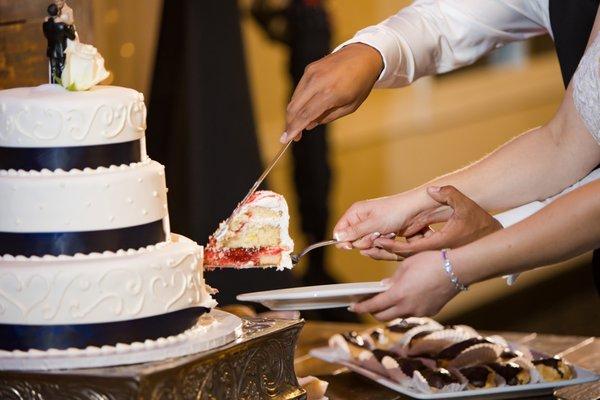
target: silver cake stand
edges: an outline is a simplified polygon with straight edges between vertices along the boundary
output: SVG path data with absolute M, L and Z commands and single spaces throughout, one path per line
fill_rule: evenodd
M 185 337 L 148 348 L 139 345 L 132 349 L 121 346 L 120 350 L 103 354 L 101 349 L 93 355 L 68 356 L 62 353 L 48 361 L 48 354 L 41 354 L 28 357 L 22 354 L 14 360 L 11 369 L 5 369 L 6 357 L 0 375 L 0 400 L 108 399 L 113 400 L 145 399 L 159 400 L 240 399 L 305 399 L 307 394 L 299 387 L 294 370 L 294 350 L 298 335 L 304 323 L 300 320 L 258 319 L 240 319 L 222 311 L 211 312 L 217 323 L 196 336 L 192 331 Z M 171 357 L 157 361 L 148 361 L 148 357 L 160 358 Z M 122 364 L 115 367 L 96 367 L 108 364 Z M 37 367 L 31 362 L 37 358 L 38 363 Z M 58 369 L 44 370 L 50 367 L 70 369 Z M 75 369 L 83 364 L 89 367 Z M 219 335 L 217 331 L 230 333 Z

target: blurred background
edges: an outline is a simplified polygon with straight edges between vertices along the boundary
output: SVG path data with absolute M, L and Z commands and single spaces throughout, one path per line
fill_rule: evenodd
M 149 110 L 149 155 L 167 165 L 172 228 L 203 244 L 221 219 L 225 218 L 260 173 L 260 162 L 268 162 L 280 147 L 278 140 L 284 126 L 286 105 L 304 64 L 323 55 L 363 27 L 377 23 L 410 2 L 394 0 L 310 0 L 234 1 L 152 0 L 72 0 L 77 27 L 83 42 L 93 43 L 105 57 L 112 84 L 135 88 L 145 94 Z M 300 249 L 309 241 L 329 236 L 335 219 L 355 201 L 403 191 L 476 160 L 519 133 L 548 121 L 565 92 L 551 39 L 542 37 L 501 48 L 473 66 L 437 77 L 421 79 L 410 87 L 394 90 L 375 90 L 356 113 L 330 125 L 324 133 L 307 135 L 269 176 L 269 188 L 284 195 L 290 204 L 292 236 Z M 591 279 L 590 254 L 567 262 L 524 274 L 512 288 L 499 279 L 480 284 L 451 302 L 436 318 L 449 322 L 471 324 L 479 328 L 600 335 L 600 303 Z M 206 273 L 207 281 L 223 291 L 222 303 L 232 302 L 234 293 L 291 285 L 379 280 L 393 273 L 396 264 L 372 261 L 353 252 L 330 249 L 298 266 L 291 275 L 273 272 L 250 275 Z M 9 0 L 0 0 L 0 88 L 42 83 L 44 45 L 40 24 L 48 1 L 19 2 L 18 10 Z M 311 318 L 348 319 L 345 311 L 305 316 Z M 41 49 L 39 58 L 23 58 Z

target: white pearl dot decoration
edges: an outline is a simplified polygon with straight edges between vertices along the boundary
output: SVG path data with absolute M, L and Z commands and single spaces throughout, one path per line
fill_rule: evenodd
M 130 197 L 128 197 L 127 196 L 126 201 L 128 204 L 132 204 L 133 203 L 133 199 Z
M 144 182 L 143 181 L 143 177 L 142 179 L 141 177 L 136 180 L 140 183 Z
M 111 186 L 110 185 L 109 183 L 105 183 L 104 186 L 105 189 L 107 189 Z
M 88 201 L 85 203 L 86 207 L 89 207 L 87 208 L 91 207 L 92 203 L 89 201 Z
M 115 217 L 111 215 L 112 216 L 109 216 L 108 220 L 111 222 L 113 222 L 115 218 Z
M 158 195 L 158 193 L 156 190 L 152 192 L 152 196 L 155 197 L 159 196 Z
M 141 209 L 143 210 L 141 211 L 143 215 L 147 215 L 148 213 L 149 212 L 145 209 Z

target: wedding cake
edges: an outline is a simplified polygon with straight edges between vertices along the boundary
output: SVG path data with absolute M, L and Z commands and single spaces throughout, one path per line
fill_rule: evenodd
M 35 87 L 19 88 L 0 91 L 0 283 L 0 351 L 60 349 L 142 342 L 176 335 L 194 326 L 200 316 L 216 305 L 203 278 L 203 249 L 193 241 L 170 232 L 164 166 L 147 157 L 144 140 L 146 112 L 143 95 L 132 89 L 108 86 L 94 86 L 84 91 L 70 91 L 54 83 Z

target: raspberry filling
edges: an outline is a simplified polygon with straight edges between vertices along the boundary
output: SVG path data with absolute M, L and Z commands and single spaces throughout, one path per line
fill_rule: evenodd
M 218 249 L 213 247 L 209 244 L 204 253 L 205 260 L 204 264 L 208 266 L 237 266 L 260 265 L 261 257 L 264 256 L 275 256 L 281 254 L 283 250 L 281 247 L 264 247 L 242 248 L 226 248 Z

